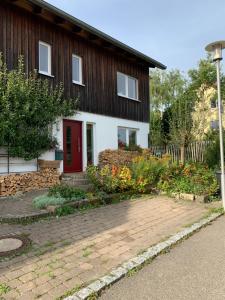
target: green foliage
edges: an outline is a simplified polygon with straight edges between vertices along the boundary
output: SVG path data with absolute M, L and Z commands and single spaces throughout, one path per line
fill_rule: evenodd
M 134 189 L 135 189 L 140 192 L 142 191 L 144 192 L 148 190 L 151 191 L 157 184 L 161 175 L 165 169 L 168 163 L 168 159 L 166 158 L 162 158 L 162 159 L 154 157 L 149 157 L 149 159 L 135 159 L 133 163 L 131 165 L 131 169 L 132 177 L 135 181 Z M 142 183 L 143 188 L 141 191 L 140 187 L 141 181 Z
M 127 166 L 115 167 L 117 166 L 109 166 L 107 165 L 100 169 L 92 166 L 87 169 L 88 179 L 94 184 L 96 188 L 107 193 L 112 193 L 129 191 L 139 193 L 144 193 L 151 190 L 155 187 L 161 173 L 165 167 L 166 164 L 168 164 L 168 157 L 163 157 L 162 159 L 150 156 L 148 158 L 143 156 L 139 156 L 133 160 L 129 167 Z
M 186 86 L 186 80 L 179 70 L 165 71 L 153 70 L 150 75 L 151 76 L 150 85 L 151 103 L 150 122 L 150 145 L 161 145 L 168 142 L 168 126 L 165 126 L 165 123 L 162 122 L 163 118 L 164 112 L 168 110 L 183 94 L 185 90 Z
M 158 185 L 159 189 L 168 193 L 192 193 L 198 195 L 214 195 L 218 190 L 218 184 L 214 172 L 204 165 L 198 164 L 188 164 L 184 165 L 182 164 L 176 165 L 174 164 L 167 167 L 161 176 Z
M 12 289 L 4 283 L 3 283 L 1 284 L 0 285 L 0 296 L 1 296 L 7 293 Z
M 37 197 L 33 199 L 33 204 L 35 208 L 42 209 L 46 208 L 47 206 L 51 206 L 51 205 L 55 206 L 58 205 L 62 205 L 69 201 L 67 200 L 69 199 L 59 198 L 61 197 L 48 196 L 46 193 L 45 195 L 37 196 Z
M 218 133 L 215 139 L 209 147 L 208 146 L 204 154 L 204 158 L 205 162 L 208 166 L 210 168 L 215 170 L 216 169 L 220 169 L 220 143 L 218 135 Z M 225 148 L 225 135 L 224 137 L 224 150 Z
M 140 153 L 142 153 L 143 149 L 138 145 L 137 145 L 133 144 L 135 145 L 131 145 L 127 146 L 127 144 L 124 148 L 125 151 L 136 151 Z
M 186 80 L 179 70 L 163 71 L 156 69 L 150 73 L 150 85 L 151 103 L 153 110 L 159 110 L 161 111 L 165 109 L 171 105 L 176 99 L 180 95 L 184 92 L 185 87 L 186 83 Z
M 69 200 L 75 199 L 77 200 L 86 198 L 86 194 L 84 191 L 72 186 L 65 185 L 61 184 L 53 186 L 49 189 L 48 196 L 53 197 L 63 198 Z
M 55 212 L 57 216 L 63 216 L 73 214 L 76 210 L 75 208 L 67 205 L 63 205 L 65 206 L 58 207 Z
M 77 107 L 77 100 L 68 99 L 64 99 L 64 92 L 62 84 L 54 87 L 48 80 L 42 80 L 35 71 L 29 74 L 25 74 L 23 57 L 18 58 L 18 66 L 12 70 L 8 70 L 0 53 L 0 146 L 8 146 L 10 155 L 16 157 L 20 157 L 28 160 L 39 157 L 45 151 L 55 147 L 58 141 L 53 137 L 50 129 L 55 122 L 57 118 L 73 115 Z
M 162 145 L 164 142 L 164 137 L 162 123 L 162 116 L 161 118 L 162 113 L 160 111 L 156 110 L 154 111 L 150 111 L 150 145 Z
M 51 205 L 55 206 L 58 205 L 62 206 L 66 203 L 80 200 L 86 198 L 86 193 L 83 191 L 74 187 L 72 187 L 65 185 L 57 185 L 51 188 L 50 187 L 48 194 L 42 195 L 37 197 L 33 199 L 33 203 L 34 207 L 41 209 Z

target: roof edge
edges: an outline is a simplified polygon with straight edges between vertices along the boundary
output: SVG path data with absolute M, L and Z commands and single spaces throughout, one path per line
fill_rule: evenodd
M 124 50 L 131 54 L 132 54 L 150 64 L 151 64 L 160 69 L 165 70 L 167 67 L 163 64 L 156 60 L 125 44 L 105 33 L 84 22 L 69 14 L 49 3 L 45 1 L 41 0 L 29 0 L 29 2 L 34 3 L 32 4 L 38 5 L 47 10 L 49 10 L 54 13 L 60 17 L 62 17 L 71 22 L 75 24 L 73 25 L 78 25 L 83 29 L 98 36 L 98 37 L 106 40 L 107 41 Z

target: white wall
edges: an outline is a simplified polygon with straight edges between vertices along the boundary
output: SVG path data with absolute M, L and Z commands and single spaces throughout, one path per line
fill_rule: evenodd
M 98 164 L 98 153 L 106 149 L 118 149 L 118 142 L 117 135 L 118 127 L 125 127 L 130 128 L 137 129 L 137 144 L 144 148 L 148 148 L 148 142 L 149 124 L 147 123 L 139 122 L 117 118 L 106 116 L 89 113 L 84 112 L 80 112 L 73 117 L 66 118 L 72 120 L 82 121 L 83 126 L 83 165 L 85 170 L 87 165 L 86 144 L 86 124 L 91 122 L 94 126 L 94 164 Z M 61 150 L 63 147 L 63 123 L 61 119 L 55 129 L 56 135 L 60 145 Z M 63 171 L 63 164 L 61 164 L 61 171 Z
M 128 120 L 100 115 L 83 112 L 79 112 L 73 117 L 66 118 L 66 119 L 73 120 L 82 121 L 83 143 L 83 164 L 84 170 L 87 166 L 86 143 L 86 123 L 92 123 L 94 127 L 94 164 L 98 164 L 98 153 L 106 149 L 117 149 L 118 147 L 117 133 L 118 127 L 125 127 L 130 128 L 137 129 L 137 144 L 144 148 L 148 148 L 148 142 L 149 124 L 145 123 Z M 31 162 L 25 162 L 20 160 L 20 163 L 13 164 L 10 168 L 11 172 L 15 172 L 36 171 L 36 166 L 35 161 Z M 55 126 L 54 125 L 53 133 L 56 137 L 59 143 L 59 148 L 63 150 L 63 120 L 59 120 Z M 41 158 L 43 159 L 52 160 L 56 159 L 54 151 L 45 153 Z M 6 160 L 3 164 L 3 158 L 0 158 L 0 173 L 5 172 L 6 168 Z M 61 162 L 60 171 L 63 172 L 63 162 Z M 11 163 L 13 161 L 17 159 L 11 159 Z

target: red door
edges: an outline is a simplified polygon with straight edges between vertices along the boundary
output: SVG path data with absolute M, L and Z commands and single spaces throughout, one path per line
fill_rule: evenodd
M 64 163 L 64 172 L 66 173 L 81 172 L 82 170 L 82 123 L 78 121 L 64 120 L 63 123 L 63 135 Z

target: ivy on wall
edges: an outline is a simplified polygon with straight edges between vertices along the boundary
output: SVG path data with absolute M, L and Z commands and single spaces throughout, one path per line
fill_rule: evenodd
M 23 158 L 29 160 L 39 157 L 44 152 L 57 146 L 57 142 L 56 138 L 52 136 L 51 128 L 58 118 L 75 115 L 78 105 L 78 99 L 65 99 L 63 84 L 54 86 L 46 79 L 39 78 L 36 70 L 26 75 L 25 70 L 23 56 L 18 58 L 18 64 L 16 68 L 9 71 L 1 53 L 0 54 L 0 146 L 8 146 L 10 156 Z

